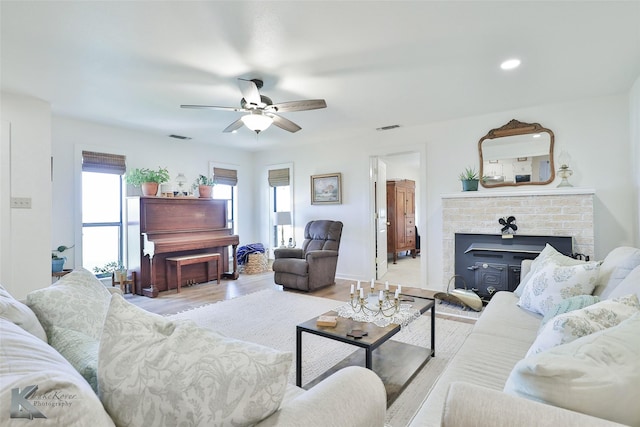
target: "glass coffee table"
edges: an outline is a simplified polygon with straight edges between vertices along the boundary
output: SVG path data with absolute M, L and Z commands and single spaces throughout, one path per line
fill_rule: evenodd
M 372 370 L 383 380 L 387 393 L 387 405 L 391 404 L 431 357 L 435 357 L 435 303 L 433 299 L 409 295 L 401 294 L 402 303 L 411 304 L 411 308 L 416 309 L 422 314 L 430 309 L 431 327 L 431 348 L 426 348 L 391 340 L 389 339 L 402 330 L 402 326 L 395 324 L 381 327 L 369 322 L 360 322 L 344 317 L 337 317 L 337 325 L 333 327 L 316 326 L 318 316 L 296 326 L 296 385 L 307 390 L 338 370 L 347 366 L 360 365 Z M 360 351 L 356 351 L 323 374 L 303 386 L 302 381 L 302 339 L 303 333 L 307 333 L 353 345 L 364 349 L 364 354 Z M 361 330 L 367 334 L 358 339 L 348 335 L 353 329 Z M 337 316 L 337 311 L 330 311 L 321 316 Z

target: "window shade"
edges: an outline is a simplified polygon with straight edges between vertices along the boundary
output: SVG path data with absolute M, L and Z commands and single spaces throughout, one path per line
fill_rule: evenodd
M 126 156 L 120 155 L 102 153 L 87 151 L 82 151 L 82 170 L 86 172 L 95 172 L 122 175 L 126 172 Z
M 236 170 L 213 167 L 213 177 L 215 184 L 220 184 L 233 186 L 237 185 L 237 172 Z
M 290 185 L 289 168 L 285 168 L 281 169 L 268 170 L 268 182 L 271 187 L 286 186 Z

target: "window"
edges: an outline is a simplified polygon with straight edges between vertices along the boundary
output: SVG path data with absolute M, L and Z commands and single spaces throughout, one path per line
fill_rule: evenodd
M 276 248 L 283 245 L 288 246 L 295 246 L 293 227 L 293 214 L 292 189 L 290 181 L 291 167 L 283 167 L 285 168 L 271 169 L 268 172 L 268 181 L 271 188 L 272 186 L 271 195 L 272 231 L 272 247 Z M 285 224 L 278 224 L 276 218 L 282 218 L 282 216 L 276 216 L 275 212 L 289 212 L 290 216 L 285 216 Z
M 213 166 L 211 163 L 209 169 L 213 171 L 213 179 L 215 184 L 213 188 L 212 197 L 216 199 L 227 199 L 227 227 L 231 229 L 233 234 L 237 234 L 237 224 L 236 220 L 237 204 L 237 170 Z
M 92 271 L 96 267 L 102 267 L 111 262 L 123 263 L 123 230 L 122 207 L 123 192 L 122 175 L 125 171 L 125 160 L 123 156 L 83 151 L 82 180 L 82 266 Z

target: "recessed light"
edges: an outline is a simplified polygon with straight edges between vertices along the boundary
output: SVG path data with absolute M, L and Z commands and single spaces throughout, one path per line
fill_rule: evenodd
M 518 59 L 510 59 L 501 63 L 500 67 L 504 70 L 509 70 L 517 68 L 521 63 L 522 62 Z
M 384 131 L 393 129 L 398 128 L 401 126 L 398 124 L 393 124 L 395 125 L 390 125 L 377 128 L 375 129 L 378 131 Z

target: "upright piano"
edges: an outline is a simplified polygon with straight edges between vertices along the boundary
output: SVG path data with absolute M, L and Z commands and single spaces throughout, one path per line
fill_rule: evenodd
M 156 197 L 127 197 L 127 218 L 128 268 L 135 271 L 139 279 L 136 285 L 136 293 L 140 295 L 155 296 L 150 294 L 176 288 L 178 283 L 167 283 L 166 276 L 165 261 L 167 257 L 205 253 L 219 253 L 224 267 L 224 278 L 238 279 L 236 253 L 239 239 L 227 225 L 227 200 L 181 197 L 176 198 Z M 207 281 L 205 264 L 194 264 L 182 267 L 182 278 L 187 283 L 201 283 Z M 232 246 L 233 270 L 229 272 L 229 246 Z

